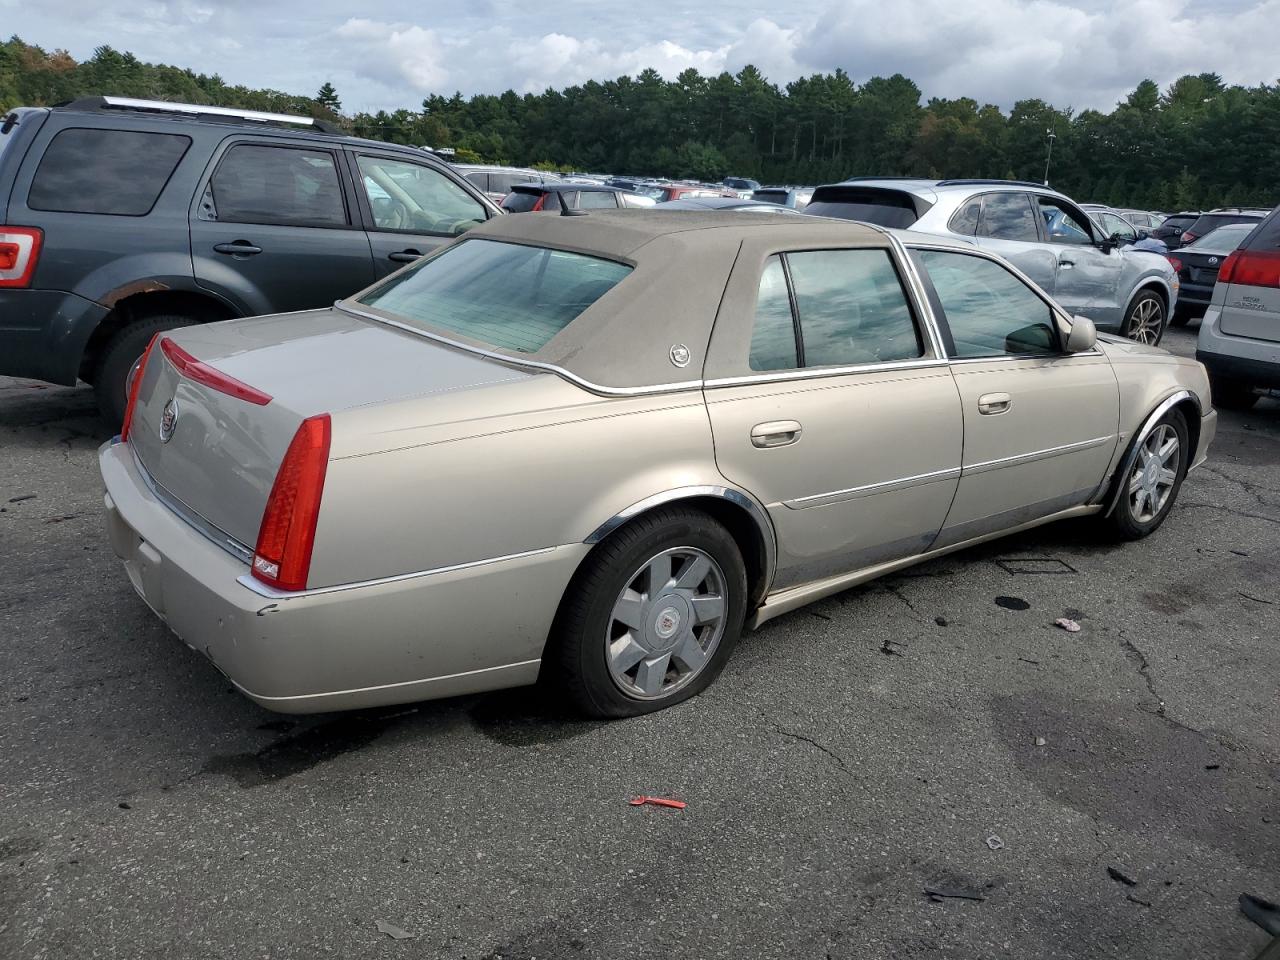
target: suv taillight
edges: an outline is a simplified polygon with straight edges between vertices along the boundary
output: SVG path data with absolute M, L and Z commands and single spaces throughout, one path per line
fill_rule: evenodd
M 261 582 L 281 590 L 296 591 L 306 588 L 329 455 L 331 436 L 331 419 L 328 413 L 305 419 L 293 437 L 278 471 L 264 511 L 251 568 L 252 575 Z
M 132 369 L 127 379 L 127 401 L 120 436 L 122 442 L 128 439 L 130 432 L 131 424 L 146 366 L 152 351 L 163 333 L 154 334 L 141 356 Z
M 1218 278 L 1219 282 L 1271 288 L 1280 288 L 1280 251 L 1246 251 L 1236 250 L 1230 254 L 1220 269 Z
M 1186 245 L 1192 243 L 1198 236 L 1188 231 L 1183 233 L 1180 239 L 1181 244 Z
M 1169 254 L 1166 258 L 1176 272 L 1180 273 L 1183 268 L 1183 264 L 1180 259 Z
M 0 226 L 0 287 L 25 287 L 29 286 L 40 252 L 42 241 L 42 231 L 36 228 Z

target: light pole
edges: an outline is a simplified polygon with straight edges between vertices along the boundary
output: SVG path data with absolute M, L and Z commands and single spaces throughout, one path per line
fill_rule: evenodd
M 1047 130 L 1047 149 L 1046 162 L 1044 176 L 1044 184 L 1047 188 L 1049 184 L 1049 170 L 1052 153 L 1053 143 L 1056 137 L 1052 127 Z

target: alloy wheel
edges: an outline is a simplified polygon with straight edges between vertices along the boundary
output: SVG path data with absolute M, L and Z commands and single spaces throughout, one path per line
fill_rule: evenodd
M 1148 523 L 1155 519 L 1165 507 L 1177 482 L 1180 446 L 1177 431 L 1167 423 L 1161 423 L 1146 439 L 1140 448 L 1129 479 L 1128 494 L 1133 518 L 1140 523 Z
M 1159 301 L 1151 296 L 1139 301 L 1132 311 L 1126 333 L 1128 338 L 1137 342 L 1153 346 L 1159 341 L 1164 320 L 1163 309 Z
M 607 668 L 613 681 L 628 697 L 649 700 L 662 699 L 689 684 L 710 662 L 725 632 L 727 609 L 726 577 L 712 556 L 698 548 L 684 546 L 668 549 L 648 560 L 628 578 L 612 609 L 605 639 Z

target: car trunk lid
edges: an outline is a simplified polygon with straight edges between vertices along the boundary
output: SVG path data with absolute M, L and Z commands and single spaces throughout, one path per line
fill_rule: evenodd
M 174 509 L 210 526 L 242 547 L 252 547 L 281 461 L 302 421 L 327 412 L 335 417 L 335 443 L 340 437 L 341 411 L 436 393 L 474 389 L 531 375 L 515 368 L 387 325 L 330 309 L 204 325 L 165 333 L 146 364 L 127 438 L 160 494 Z

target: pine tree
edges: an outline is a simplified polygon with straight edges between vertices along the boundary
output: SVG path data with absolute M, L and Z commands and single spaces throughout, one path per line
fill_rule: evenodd
M 336 90 L 330 82 L 326 81 L 319 90 L 314 99 L 318 104 L 335 113 L 339 113 L 342 108 L 341 102 Z

